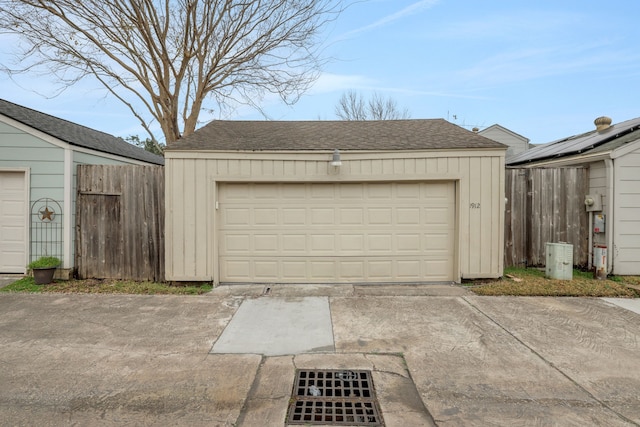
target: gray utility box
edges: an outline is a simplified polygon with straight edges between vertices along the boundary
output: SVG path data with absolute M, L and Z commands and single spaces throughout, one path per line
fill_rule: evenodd
M 553 279 L 566 280 L 572 280 L 573 268 L 573 245 L 565 243 L 546 243 L 546 269 L 545 271 L 546 277 Z

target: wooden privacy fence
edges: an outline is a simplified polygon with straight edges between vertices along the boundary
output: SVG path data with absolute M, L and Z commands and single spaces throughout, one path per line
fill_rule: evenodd
M 124 166 L 98 165 L 79 165 L 77 172 L 76 237 L 75 263 L 79 278 L 110 278 L 114 279 L 164 281 L 164 169 L 160 166 L 148 166 L 128 165 Z
M 574 253 L 574 265 L 583 267 L 588 264 L 588 215 L 585 208 L 584 201 L 588 188 L 588 168 L 510 168 L 506 170 L 505 179 L 506 188 L 505 195 L 507 199 L 505 211 L 505 267 L 514 266 L 544 266 L 546 262 L 545 258 L 546 242 L 555 243 L 564 242 L 572 244 Z

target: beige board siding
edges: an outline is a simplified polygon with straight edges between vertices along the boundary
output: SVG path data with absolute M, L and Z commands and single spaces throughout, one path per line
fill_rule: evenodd
M 614 198 L 615 214 L 613 229 L 614 237 L 614 245 L 613 250 L 608 251 L 608 255 L 613 257 L 613 273 L 621 275 L 640 275 L 640 149 L 615 159 L 615 194 Z
M 167 280 L 188 280 L 205 281 L 212 280 L 212 247 L 210 230 L 215 209 L 213 193 L 210 194 L 211 180 L 210 174 L 206 172 L 207 162 L 190 159 L 174 162 L 166 162 L 165 171 L 166 198 L 165 203 L 166 215 L 165 219 L 166 223 L 165 235 L 166 243 L 165 256 L 167 276 Z
M 468 151 L 451 151 L 342 153 L 342 166 L 338 168 L 330 166 L 331 153 L 279 153 L 191 152 L 170 151 L 166 153 L 166 279 L 176 281 L 219 280 L 218 257 L 218 236 L 216 232 L 216 190 L 225 183 L 240 182 L 347 182 L 453 181 L 456 185 L 455 234 L 454 280 L 477 277 L 497 277 L 502 276 L 504 203 L 504 150 Z

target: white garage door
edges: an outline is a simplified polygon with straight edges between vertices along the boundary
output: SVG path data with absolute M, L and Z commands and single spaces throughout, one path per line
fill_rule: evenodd
M 424 183 L 318 183 L 222 184 L 219 193 L 219 262 L 221 282 L 305 283 L 352 282 L 384 282 L 453 281 L 455 221 L 455 187 L 453 182 Z
M 0 171 L 0 273 L 24 273 L 26 263 L 26 240 L 27 236 L 26 221 L 26 207 L 25 172 L 6 172 Z

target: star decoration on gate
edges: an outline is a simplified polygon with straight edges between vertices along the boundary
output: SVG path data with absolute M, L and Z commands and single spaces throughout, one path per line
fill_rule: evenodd
M 55 215 L 55 211 L 49 209 L 48 205 L 45 209 L 39 211 L 39 212 L 41 216 L 41 221 L 53 221 Z

